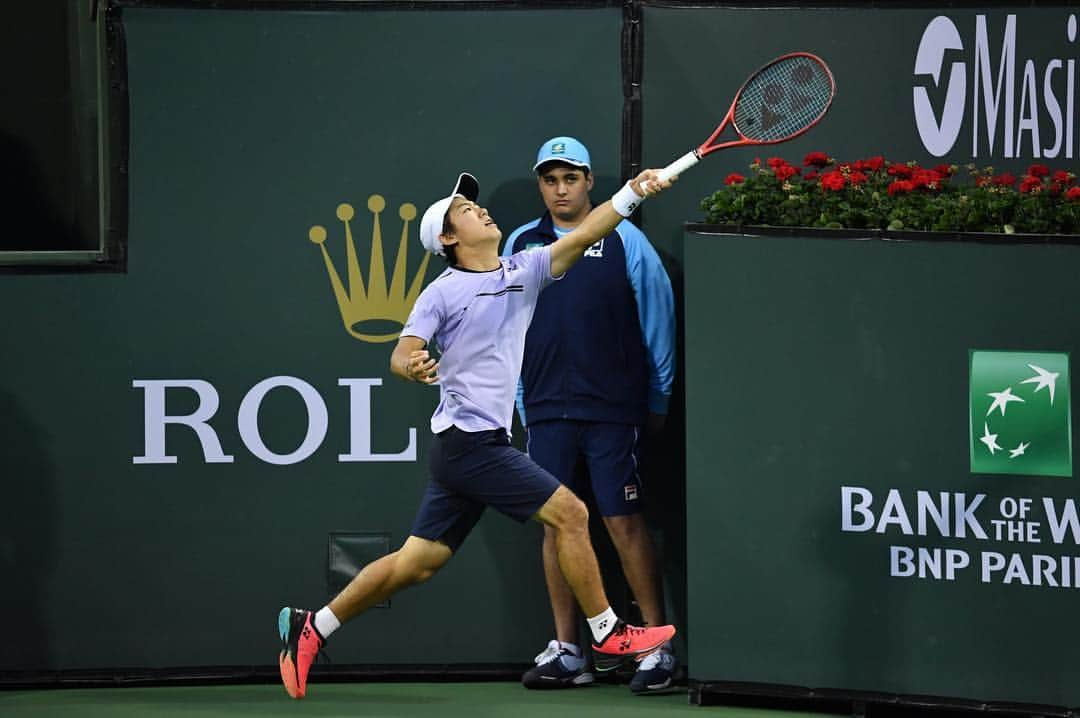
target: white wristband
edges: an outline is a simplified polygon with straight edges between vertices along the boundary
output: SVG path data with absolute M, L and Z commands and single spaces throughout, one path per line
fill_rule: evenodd
M 613 209 L 621 216 L 625 218 L 630 216 L 645 198 L 640 196 L 633 188 L 630 182 L 625 185 L 612 196 L 611 201 Z

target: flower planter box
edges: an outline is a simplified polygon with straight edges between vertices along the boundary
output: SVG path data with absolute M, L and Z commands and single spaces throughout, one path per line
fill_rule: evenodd
M 691 679 L 699 686 L 759 686 L 766 694 L 780 686 L 803 697 L 853 697 L 887 703 L 1000 705 L 1026 703 L 1058 708 L 1028 712 L 1049 713 L 1080 704 L 1080 655 L 1072 649 L 1073 601 L 1080 579 L 1061 570 L 1080 551 L 1070 534 L 1054 542 L 1044 501 L 1061 510 L 1077 493 L 1075 479 L 1043 475 L 974 473 L 973 447 L 984 430 L 971 389 L 972 350 L 998 350 L 1080 356 L 1080 238 L 767 228 L 687 224 L 684 236 L 688 658 Z M 1010 499 L 1029 500 L 1039 541 L 1009 539 L 994 529 Z M 874 515 L 873 527 L 858 526 L 866 516 L 843 506 L 844 486 L 874 497 L 863 508 Z M 919 491 L 927 500 L 951 502 L 941 527 L 917 511 Z M 991 554 L 1019 561 L 1023 574 L 985 568 Z M 911 513 L 880 523 L 890 491 Z M 955 523 L 956 511 L 979 502 L 971 517 L 986 533 Z M 1036 556 L 1053 557 L 1054 582 L 1031 569 Z M 1067 429 L 1072 446 L 1080 446 L 1073 421 Z M 1065 401 L 1069 393 L 1059 384 L 1055 402 Z M 948 557 L 966 565 L 948 569 Z
M 871 239 L 907 241 L 992 243 L 1001 244 L 1080 244 L 1080 234 L 983 233 L 969 232 L 939 232 L 904 230 L 856 229 L 837 229 L 806 227 L 792 227 L 760 225 L 714 224 L 695 222 L 688 222 L 684 225 L 687 232 L 709 235 L 736 235 L 759 236 L 848 239 L 852 240 Z

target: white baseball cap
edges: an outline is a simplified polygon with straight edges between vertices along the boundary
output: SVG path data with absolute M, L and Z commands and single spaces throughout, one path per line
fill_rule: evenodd
M 450 195 L 431 204 L 423 215 L 420 226 L 420 240 L 423 246 L 427 251 L 441 256 L 445 254 L 443 246 L 439 239 L 442 230 L 445 217 L 454 198 L 460 196 L 475 203 L 479 193 L 478 181 L 472 174 L 462 172 L 459 176 Z

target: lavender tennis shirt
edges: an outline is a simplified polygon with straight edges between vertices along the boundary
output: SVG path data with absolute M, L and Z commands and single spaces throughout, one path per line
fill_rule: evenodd
M 502 428 L 509 434 L 517 382 L 521 369 L 525 338 L 541 290 L 552 282 L 550 245 L 500 258 L 500 268 L 483 272 L 450 267 L 427 286 L 419 296 L 402 331 L 402 336 L 415 336 L 436 347 L 441 354 L 439 372 L 440 402 L 431 419 L 431 430 L 436 434 L 452 426 L 471 432 Z

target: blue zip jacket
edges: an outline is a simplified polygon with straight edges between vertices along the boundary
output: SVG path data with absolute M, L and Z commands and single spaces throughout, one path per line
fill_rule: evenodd
M 648 413 L 666 414 L 674 375 L 675 318 L 671 283 L 655 250 L 637 227 L 625 219 L 610 234 L 592 246 L 564 277 L 541 292 L 527 336 L 517 404 L 523 425 L 551 419 L 570 419 L 644 425 Z M 549 212 L 515 230 L 504 244 L 503 256 L 552 243 L 558 238 Z

